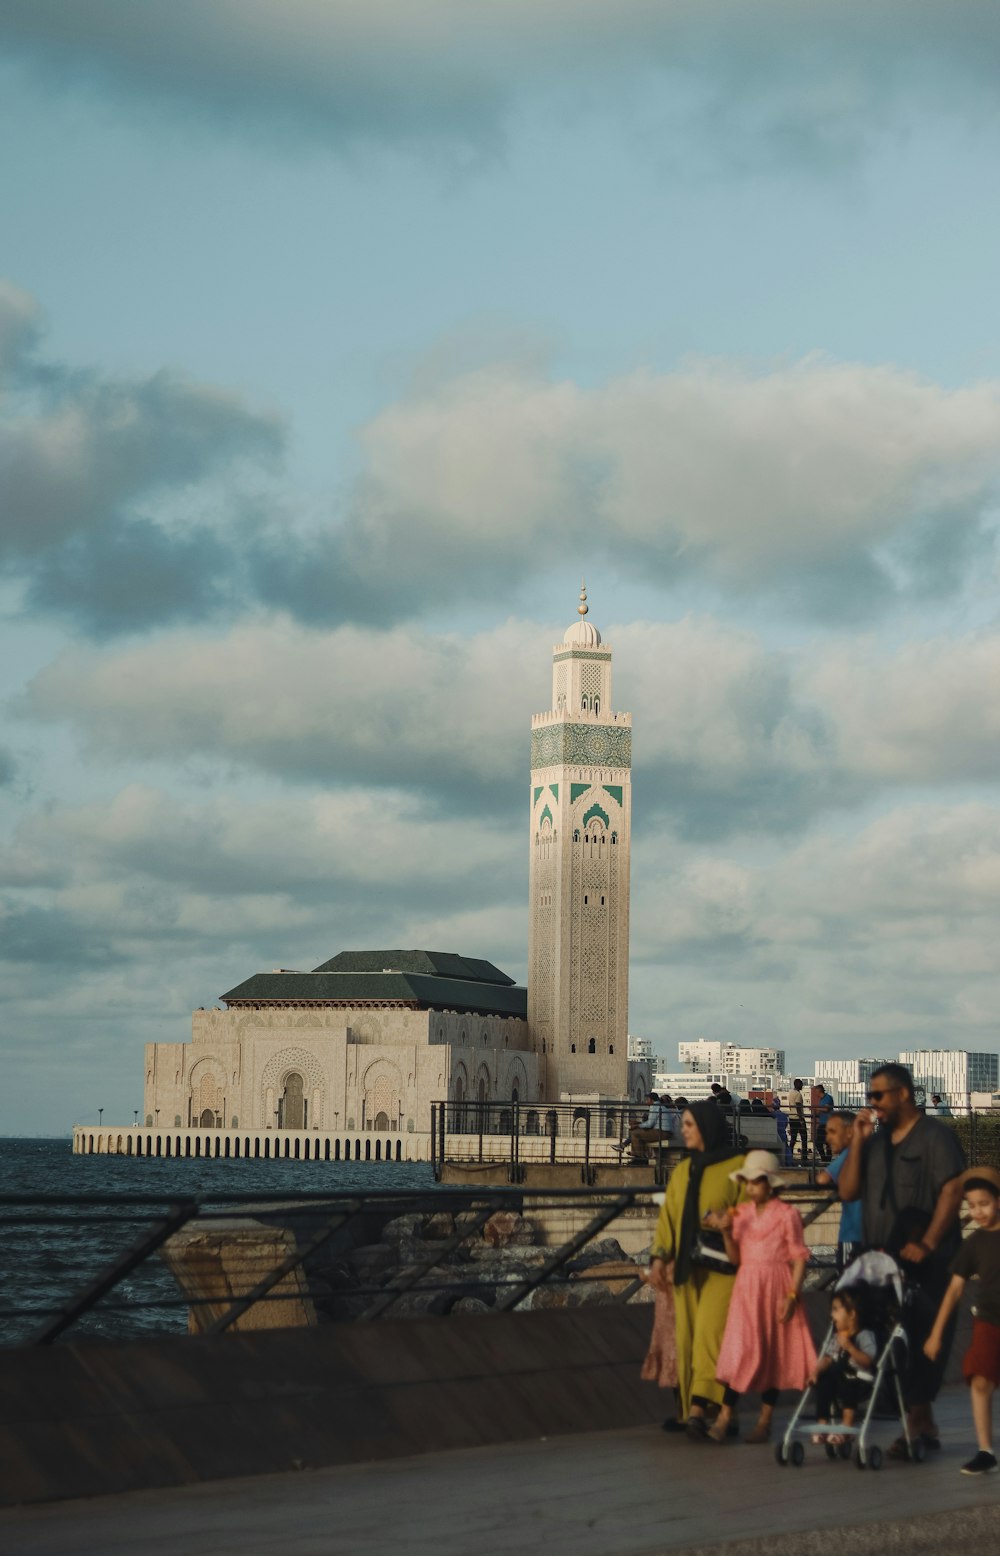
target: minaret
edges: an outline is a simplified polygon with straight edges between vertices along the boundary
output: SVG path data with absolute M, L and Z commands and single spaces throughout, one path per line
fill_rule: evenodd
M 577 620 L 553 651 L 552 709 L 532 717 L 531 743 L 528 1020 L 544 1068 L 545 1100 L 556 1101 L 563 1095 L 618 1097 L 626 1095 L 629 927 L 631 715 L 611 712 L 611 650 L 588 618 L 586 586 L 582 586 Z

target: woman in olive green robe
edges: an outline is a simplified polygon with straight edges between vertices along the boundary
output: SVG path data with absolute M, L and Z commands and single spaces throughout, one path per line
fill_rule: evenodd
M 681 1117 L 682 1137 L 689 1153 L 671 1173 L 652 1246 L 649 1279 L 653 1286 L 666 1289 L 666 1268 L 672 1262 L 680 1416 L 693 1436 L 707 1424 L 706 1411 L 722 1402 L 724 1389 L 714 1375 L 725 1326 L 735 1273 L 724 1273 L 693 1261 L 692 1256 L 705 1214 L 737 1204 L 744 1196 L 743 1184 L 732 1181 L 729 1175 L 743 1164 L 743 1155 L 732 1153 L 725 1116 L 713 1100 L 692 1104 Z

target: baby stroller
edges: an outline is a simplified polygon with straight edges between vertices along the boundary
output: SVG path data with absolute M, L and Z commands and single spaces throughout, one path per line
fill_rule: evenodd
M 880 1469 L 883 1461 L 882 1448 L 868 1440 L 869 1428 L 876 1410 L 898 1417 L 910 1462 L 923 1462 L 926 1445 L 909 1434 L 902 1382 L 908 1359 L 908 1340 L 900 1320 L 905 1297 L 902 1275 L 894 1258 L 880 1251 L 862 1254 L 844 1270 L 833 1290 L 849 1288 L 864 1294 L 866 1325 L 874 1331 L 878 1344 L 877 1358 L 871 1373 L 858 1371 L 857 1377 L 868 1387 L 866 1402 L 858 1408 L 859 1424 L 846 1426 L 837 1422 L 821 1428 L 813 1421 L 802 1422 L 802 1414 L 816 1386 L 808 1384 L 774 1453 L 779 1464 L 803 1465 L 806 1440 L 822 1437 L 828 1459 L 853 1457 L 858 1468 Z M 832 1322 L 823 1341 L 823 1350 L 834 1335 Z M 843 1439 L 837 1444 L 831 1438 Z

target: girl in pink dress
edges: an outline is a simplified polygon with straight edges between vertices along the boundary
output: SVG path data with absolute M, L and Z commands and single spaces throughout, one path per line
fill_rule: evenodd
M 716 1373 L 726 1390 L 720 1414 L 706 1437 L 714 1443 L 724 1443 L 739 1395 L 752 1391 L 762 1395 L 761 1416 L 746 1441 L 757 1444 L 769 1440 L 774 1406 L 780 1389 L 803 1390 L 816 1364 L 816 1353 L 800 1300 L 808 1253 L 804 1243 L 801 1217 L 794 1207 L 783 1202 L 776 1193 L 784 1184 L 776 1157 L 768 1151 L 749 1151 L 742 1166 L 729 1176 L 746 1182 L 747 1202 L 712 1217 L 711 1222 L 723 1235 L 729 1259 L 738 1266 Z

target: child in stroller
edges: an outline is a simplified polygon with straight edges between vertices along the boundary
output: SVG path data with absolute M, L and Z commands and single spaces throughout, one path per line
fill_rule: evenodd
M 879 1349 L 876 1335 L 872 1329 L 863 1327 L 862 1302 L 868 1291 L 850 1287 L 836 1290 L 831 1301 L 831 1332 L 809 1381 L 816 1389 L 817 1426 L 828 1426 L 835 1410 L 839 1410 L 842 1426 L 853 1427 L 858 1406 L 866 1402 L 874 1380 L 874 1369 Z M 824 1441 L 838 1448 L 850 1440 L 839 1433 L 817 1434 L 812 1439 L 817 1443 Z
M 821 1359 L 829 1359 L 829 1366 L 820 1365 L 801 1397 L 775 1452 L 779 1463 L 800 1466 L 805 1458 L 804 1439 L 824 1443 L 828 1458 L 849 1457 L 853 1446 L 857 1467 L 879 1469 L 884 1459 L 881 1448 L 867 1439 L 876 1406 L 898 1416 L 909 1459 L 921 1462 L 926 1449 L 922 1440 L 909 1434 L 901 1381 L 907 1357 L 907 1339 L 900 1320 L 904 1297 L 902 1277 L 896 1261 L 883 1252 L 868 1252 L 852 1262 L 838 1279 L 831 1302 L 833 1320 L 821 1348 Z M 801 1419 L 812 1394 L 817 1396 L 817 1420 L 814 1424 Z M 844 1327 L 849 1343 L 843 1346 L 837 1336 L 838 1325 Z M 842 1412 L 835 1424 L 830 1419 L 835 1401 Z

